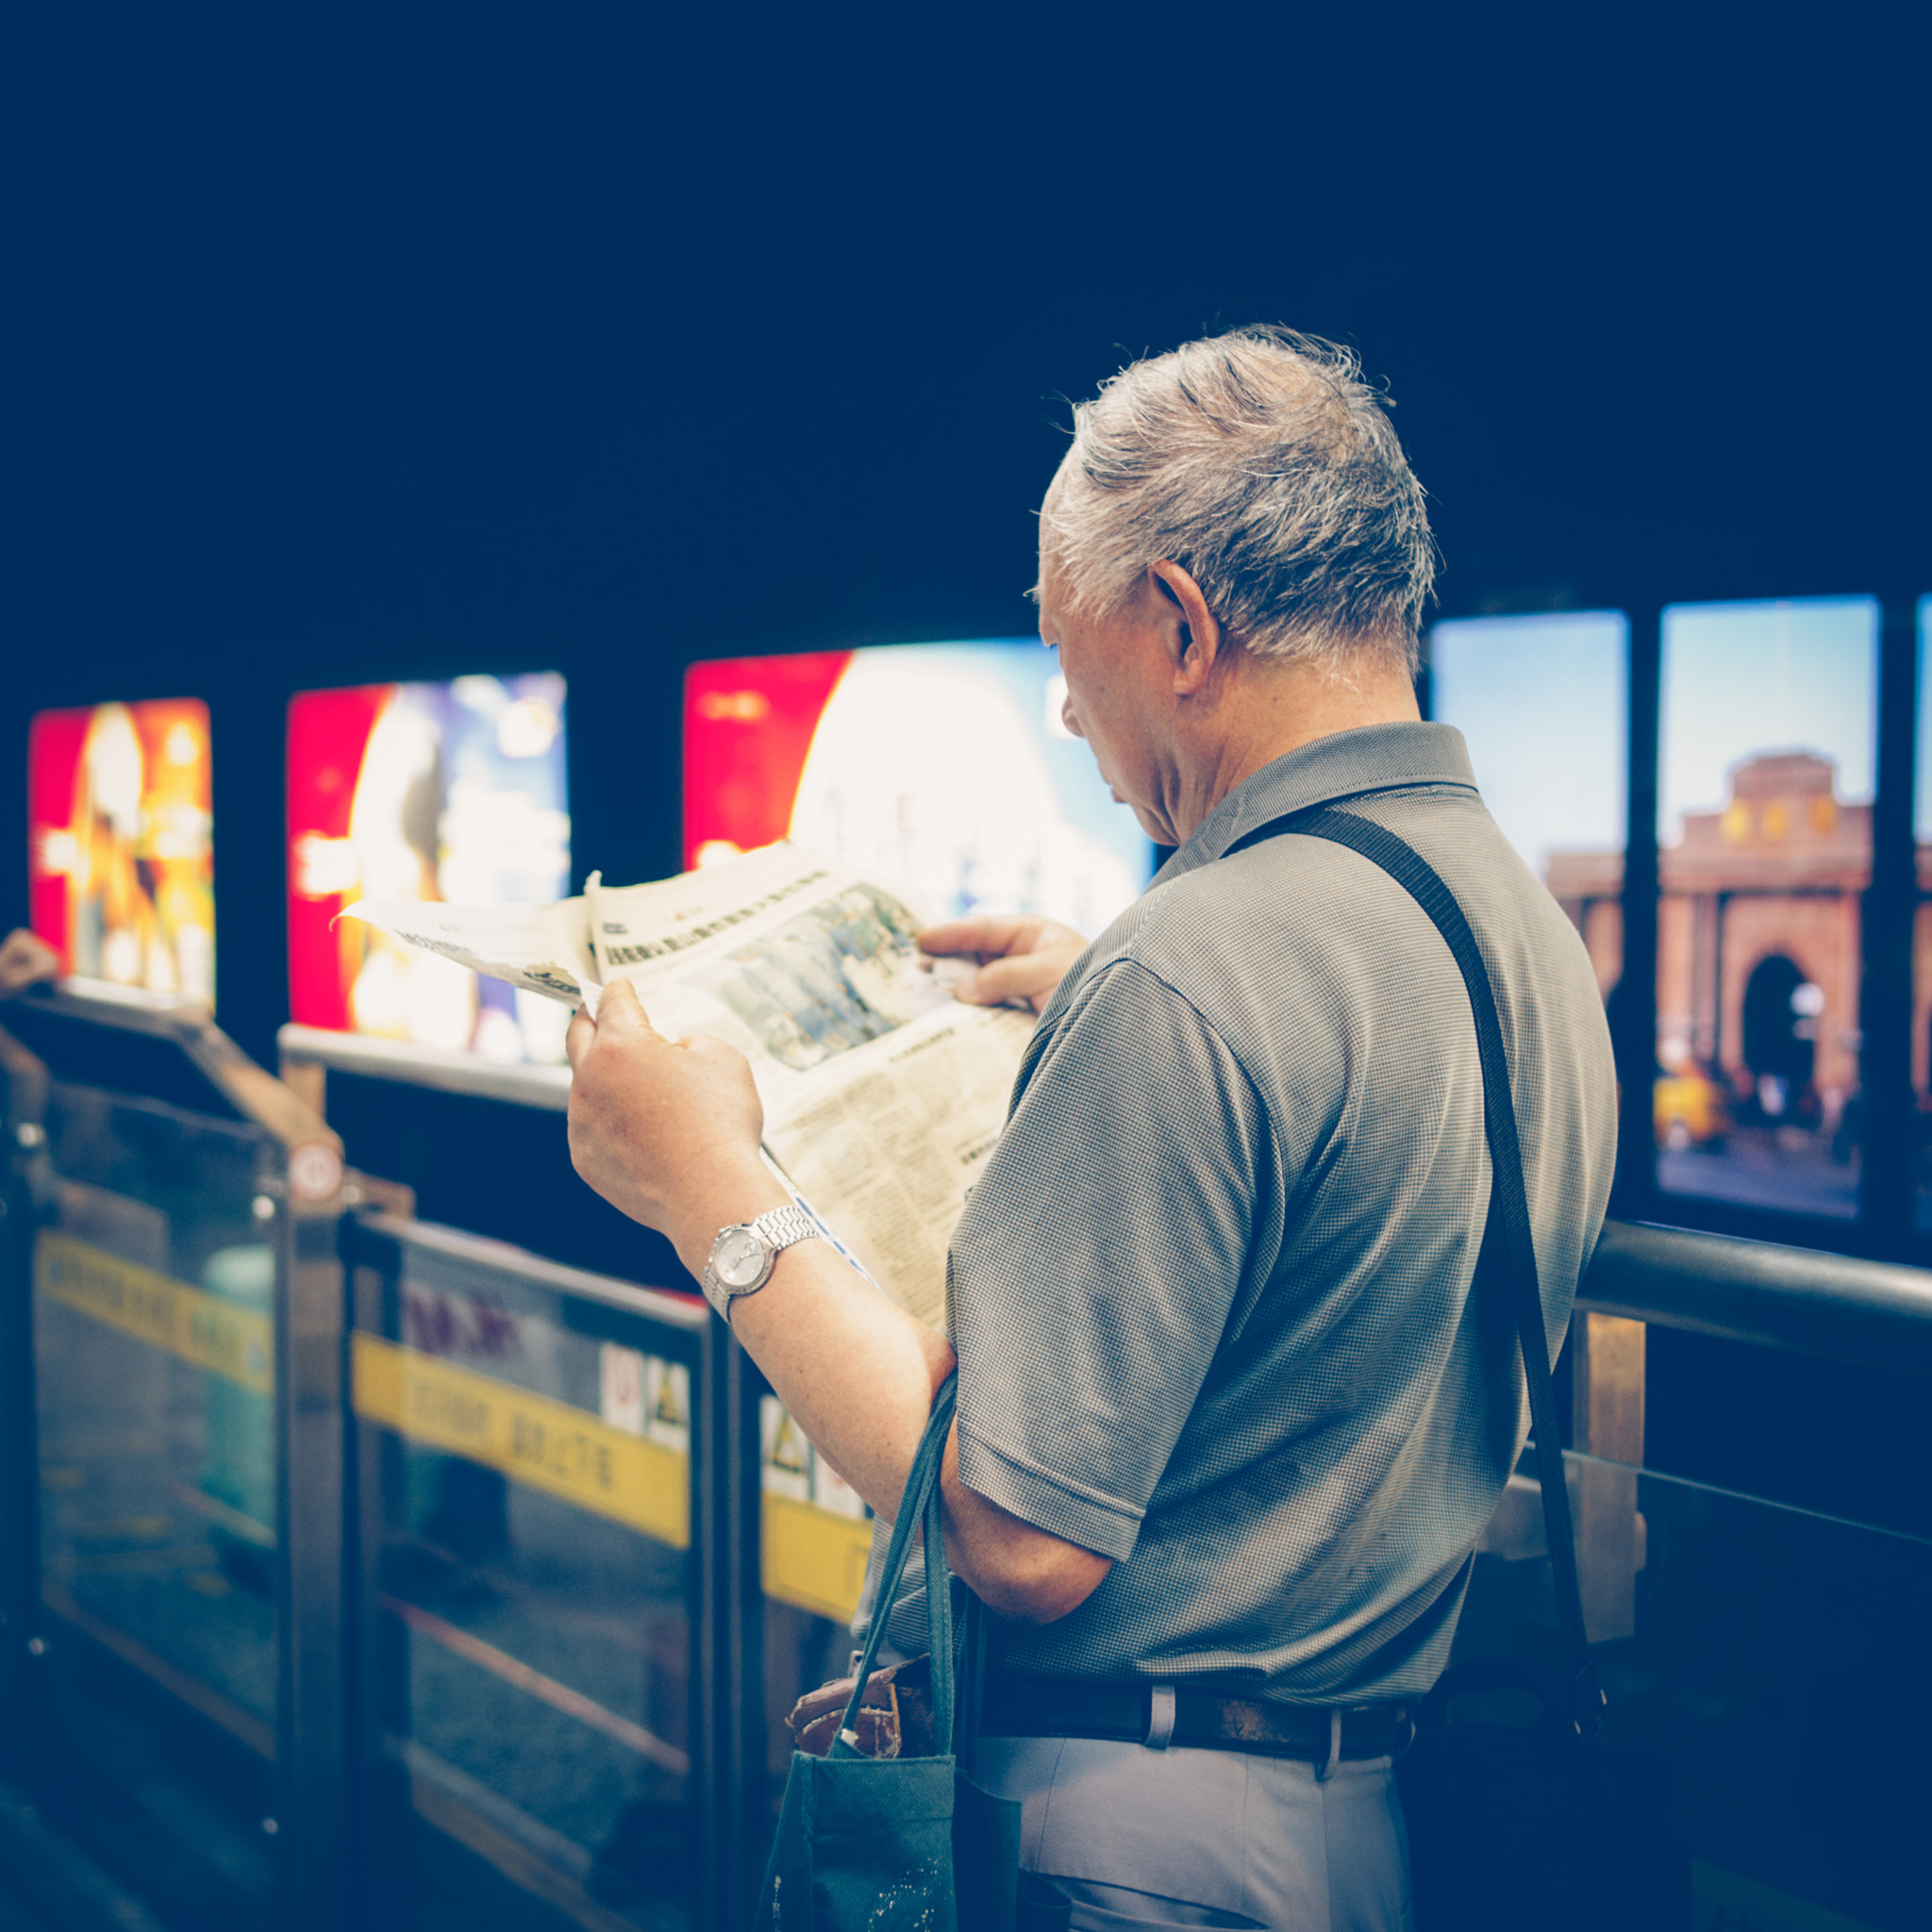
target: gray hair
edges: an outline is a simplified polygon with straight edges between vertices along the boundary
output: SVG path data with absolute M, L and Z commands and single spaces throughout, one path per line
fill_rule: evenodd
M 1362 654 L 1416 667 L 1419 627 L 1437 565 L 1424 498 L 1387 415 L 1385 396 L 1361 379 L 1358 359 L 1344 347 L 1282 328 L 1250 326 L 1129 365 L 1074 410 L 1074 440 L 1042 508 L 1042 540 L 1075 608 L 1108 613 L 1121 606 L 1152 562 L 1171 559 L 1192 575 L 1216 616 L 1243 648 L 1272 659 L 1315 663 L 1340 676 Z

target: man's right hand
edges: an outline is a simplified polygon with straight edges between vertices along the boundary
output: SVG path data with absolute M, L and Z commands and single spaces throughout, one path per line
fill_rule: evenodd
M 59 956 L 29 930 L 23 928 L 10 933 L 0 944 L 0 1000 L 5 998 L 38 981 L 53 979 L 59 974 Z
M 1037 1012 L 1042 1009 L 1065 974 L 1090 943 L 1073 928 L 1035 915 L 991 915 L 954 921 L 928 928 L 918 935 L 918 944 L 928 956 L 971 958 L 979 969 L 954 988 L 956 998 L 983 1006 L 1025 1002 Z

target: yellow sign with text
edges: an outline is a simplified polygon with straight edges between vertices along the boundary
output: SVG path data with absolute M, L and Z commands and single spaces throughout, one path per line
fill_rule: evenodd
M 873 1522 L 832 1513 L 812 1504 L 766 1491 L 761 1499 L 761 1583 L 765 1595 L 839 1622 L 849 1623 L 858 1605 L 872 1541 Z
M 267 1313 L 240 1306 L 120 1257 L 58 1230 L 42 1229 L 37 1237 L 34 1283 L 39 1293 L 260 1394 L 271 1394 L 274 1387 L 273 1320 Z
M 432 1447 L 450 1451 L 583 1508 L 626 1524 L 680 1551 L 690 1546 L 690 1468 L 688 1456 L 610 1425 L 584 1410 L 370 1334 L 357 1332 L 352 1338 L 353 1402 L 358 1416 Z

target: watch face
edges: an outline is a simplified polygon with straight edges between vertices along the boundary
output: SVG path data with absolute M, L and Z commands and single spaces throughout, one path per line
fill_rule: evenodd
M 724 1231 L 715 1241 L 711 1258 L 712 1274 L 726 1289 L 742 1290 L 750 1288 L 758 1282 L 767 1265 L 768 1248 L 762 1238 L 749 1226 L 736 1226 Z

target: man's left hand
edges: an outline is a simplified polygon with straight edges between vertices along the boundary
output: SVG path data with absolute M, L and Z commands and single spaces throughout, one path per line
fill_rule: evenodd
M 702 1035 L 673 1042 L 654 1029 L 631 983 L 618 978 L 603 990 L 596 1022 L 580 1012 L 568 1030 L 567 1051 L 575 1073 L 569 1109 L 569 1141 L 574 1166 L 589 1185 L 628 1216 L 669 1236 L 694 1274 L 701 1271 L 717 1226 L 751 1216 L 789 1198 L 759 1158 L 763 1109 L 745 1057 L 724 1042 Z

